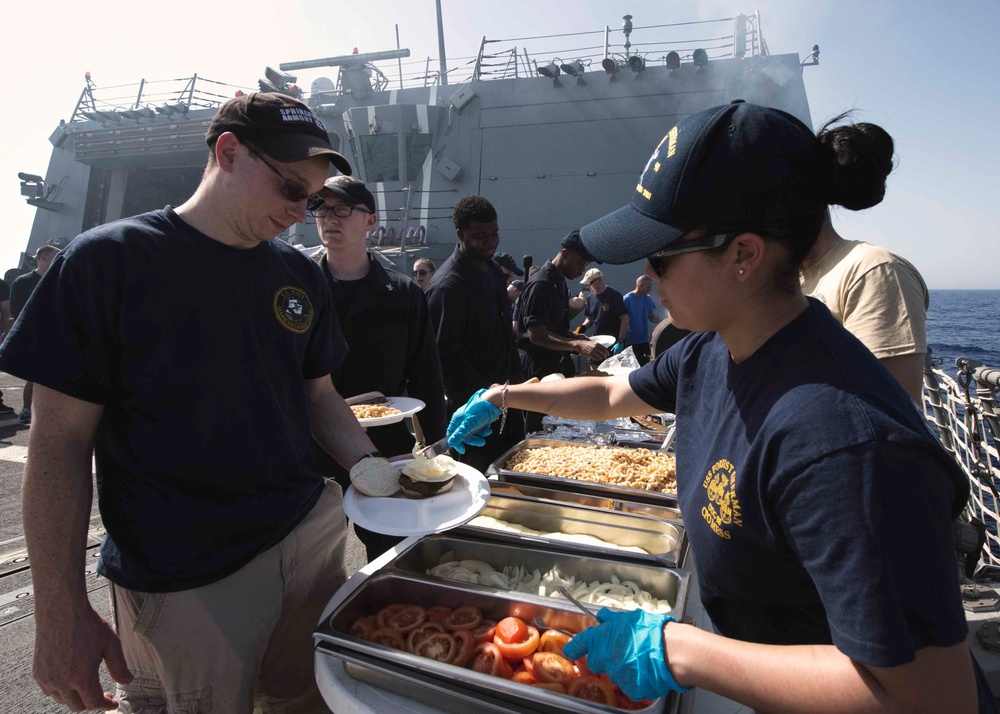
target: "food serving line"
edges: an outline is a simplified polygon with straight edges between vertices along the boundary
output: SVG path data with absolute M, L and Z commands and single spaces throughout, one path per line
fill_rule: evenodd
M 458 611 L 495 622 L 514 615 L 542 633 L 543 647 L 550 628 L 573 634 L 594 624 L 555 590 L 562 584 L 595 614 L 603 605 L 631 607 L 638 603 L 651 612 L 663 612 L 710 629 L 687 562 L 687 543 L 673 484 L 665 484 L 662 467 L 667 449 L 651 451 L 643 446 L 669 446 L 671 438 L 662 432 L 646 432 L 650 444 L 589 446 L 592 451 L 577 455 L 578 442 L 529 437 L 496 460 L 485 476 L 461 464 L 453 491 L 421 501 L 357 497 L 350 488 L 344 504 L 353 521 L 410 537 L 354 574 L 328 603 L 316 633 L 315 677 L 327 703 L 337 714 L 356 712 L 607 712 L 631 709 L 648 712 L 737 712 L 740 705 L 699 690 L 635 705 L 590 675 L 570 679 L 558 687 L 527 686 L 519 681 L 551 681 L 536 671 L 543 663 L 529 655 L 523 664 L 533 670 L 510 679 L 500 656 L 492 673 L 468 669 L 469 653 L 455 652 L 453 663 L 434 660 L 428 636 L 446 628 L 424 624 L 409 633 L 409 646 L 392 630 L 379 629 L 373 641 L 366 638 L 393 617 L 407 619 L 403 604 L 448 618 Z M 570 460 L 649 465 L 651 491 L 625 485 L 516 470 L 554 455 Z M 459 648 L 468 638 L 444 620 L 453 637 L 438 635 L 442 646 Z M 550 690 L 562 688 L 579 695 L 610 698 L 610 706 Z

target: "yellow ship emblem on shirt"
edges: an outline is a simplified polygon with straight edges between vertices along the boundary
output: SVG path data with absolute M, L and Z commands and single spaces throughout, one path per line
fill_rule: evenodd
M 715 534 L 727 540 L 731 538 L 730 528 L 734 526 L 741 527 L 743 523 L 741 506 L 736 495 L 736 470 L 732 463 L 722 458 L 711 467 L 703 482 L 708 502 L 701 510 L 701 514 Z

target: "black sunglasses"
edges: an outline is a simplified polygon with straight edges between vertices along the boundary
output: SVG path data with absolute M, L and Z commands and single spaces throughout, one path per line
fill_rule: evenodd
M 364 213 L 371 213 L 373 212 L 359 206 L 343 204 L 328 206 L 323 203 L 323 199 L 319 197 L 314 197 L 308 205 L 308 209 L 313 216 L 319 218 L 325 218 L 331 213 L 337 217 L 342 218 L 349 218 L 355 210 Z
M 413 275 L 416 276 L 420 276 L 422 277 L 428 275 L 432 271 L 430 271 L 426 269 L 417 269 L 413 271 Z
M 257 151 L 250 144 L 244 144 L 249 152 L 259 160 L 273 172 L 282 180 L 279 186 L 279 190 L 283 197 L 294 203 L 298 203 L 309 198 L 311 194 L 298 183 L 285 177 L 280 171 L 271 164 Z
M 687 253 L 715 249 L 727 245 L 737 237 L 746 231 L 741 230 L 718 234 L 708 235 L 681 243 L 676 243 L 647 257 L 648 262 L 657 276 L 662 278 L 664 267 L 663 261 L 670 257 Z

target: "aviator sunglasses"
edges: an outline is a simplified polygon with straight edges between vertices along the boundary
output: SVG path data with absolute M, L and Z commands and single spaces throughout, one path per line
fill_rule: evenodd
M 270 163 L 256 150 L 250 144 L 244 144 L 250 154 L 254 156 L 259 160 L 282 180 L 278 188 L 283 197 L 294 203 L 298 203 L 309 198 L 310 193 L 298 183 L 285 177 L 279 170 Z
M 412 272 L 414 276 L 420 276 L 422 277 L 427 275 L 430 274 L 430 271 L 426 269 L 416 269 Z

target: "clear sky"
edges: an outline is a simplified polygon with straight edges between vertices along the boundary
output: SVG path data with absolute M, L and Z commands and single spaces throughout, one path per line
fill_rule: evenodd
M 865 213 L 838 212 L 833 219 L 842 236 L 878 243 L 908 258 L 919 268 L 931 288 L 1000 288 L 996 259 L 1000 236 L 1000 57 L 995 36 L 1000 20 L 999 0 L 969 0 L 951 4 L 921 0 L 755 0 L 751 3 L 694 0 L 548 3 L 531 0 L 444 0 L 446 50 L 450 59 L 475 55 L 483 36 L 500 39 L 621 27 L 621 15 L 632 13 L 636 27 L 761 12 L 764 36 L 771 53 L 808 53 L 814 43 L 821 46 L 821 65 L 804 70 L 814 127 L 852 107 L 858 119 L 882 124 L 896 139 L 898 168 L 890 177 L 886 201 Z M 0 125 L 6 145 L 0 155 L 0 210 L 6 221 L 0 244 L 0 272 L 14 265 L 25 246 L 35 212 L 19 195 L 18 170 L 45 176 L 51 148 L 47 138 L 62 118 L 68 120 L 82 89 L 86 70 L 100 87 L 193 75 L 253 88 L 266 65 L 351 53 L 395 49 L 398 23 L 401 43 L 415 58 L 438 57 L 434 0 L 371 0 L 356 3 L 295 0 L 265 2 L 261 0 L 173 0 L 162 2 L 50 0 L 36 7 L 21 2 L 7 16 L 0 58 L 9 75 Z M 298 82 L 307 88 L 311 78 L 328 72 L 302 72 Z

